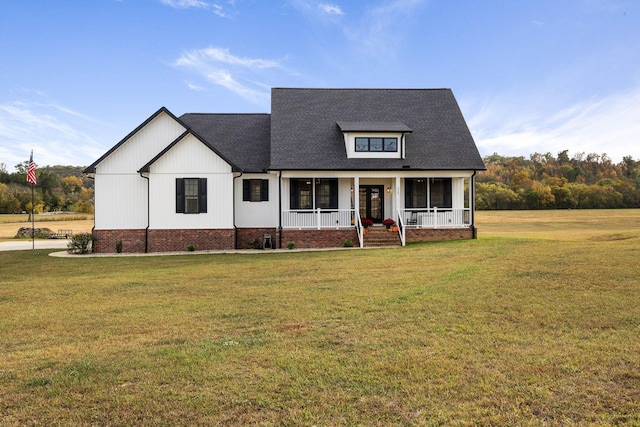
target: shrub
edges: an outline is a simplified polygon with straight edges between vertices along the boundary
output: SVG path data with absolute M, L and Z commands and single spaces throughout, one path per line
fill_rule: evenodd
M 121 240 L 117 240 L 116 243 L 116 251 L 117 253 L 121 253 L 123 248 L 123 245 Z
M 353 242 L 349 239 L 345 239 L 343 243 L 343 246 L 346 247 L 353 247 Z
M 252 249 L 262 249 L 262 244 L 257 236 L 249 245 Z
M 292 249 L 294 249 L 295 245 L 296 244 L 292 241 L 289 241 L 287 244 L 287 248 L 291 250 Z
M 67 251 L 70 253 L 79 254 L 86 254 L 90 252 L 92 248 L 92 243 L 96 240 L 92 233 L 77 233 L 72 236 L 69 242 Z
M 187 251 L 191 251 L 189 252 L 195 251 L 195 245 L 193 244 L 189 244 L 187 247 Z

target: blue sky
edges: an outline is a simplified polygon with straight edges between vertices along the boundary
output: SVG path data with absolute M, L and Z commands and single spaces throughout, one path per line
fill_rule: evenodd
M 17 163 L 28 160 L 31 148 L 38 165 L 89 165 L 163 105 L 177 115 L 190 112 L 270 112 L 270 87 L 395 88 L 452 88 L 482 155 L 528 156 L 534 152 L 605 153 L 616 163 L 627 155 L 640 160 L 640 2 L 635 0 L 271 0 L 3 0 L 0 8 L 0 160 L 11 173 Z

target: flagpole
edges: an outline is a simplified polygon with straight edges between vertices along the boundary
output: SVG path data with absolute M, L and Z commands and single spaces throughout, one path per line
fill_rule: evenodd
M 33 160 L 33 149 L 31 152 L 30 160 L 28 165 L 27 174 L 27 182 L 31 183 L 32 195 L 32 209 L 31 213 L 32 227 L 31 236 L 32 234 L 32 250 L 36 249 L 35 248 L 35 209 L 34 202 L 35 204 L 34 193 L 34 187 L 36 183 L 36 166 Z
M 35 225 L 34 204 L 34 185 L 35 184 L 31 183 L 32 195 L 32 210 L 31 214 L 32 224 L 32 233 L 31 231 L 32 237 L 32 250 L 36 249 L 35 248 Z

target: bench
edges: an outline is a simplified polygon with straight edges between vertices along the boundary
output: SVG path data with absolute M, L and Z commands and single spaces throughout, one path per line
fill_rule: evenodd
M 73 234 L 73 231 L 70 229 L 58 229 L 57 233 L 50 233 L 49 236 L 50 239 L 62 239 L 62 238 L 66 239 L 70 238 Z

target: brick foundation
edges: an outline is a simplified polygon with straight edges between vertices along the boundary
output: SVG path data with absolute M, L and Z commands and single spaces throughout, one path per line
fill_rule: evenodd
M 196 250 L 219 250 L 235 248 L 235 231 L 231 229 L 195 229 L 173 230 L 150 230 L 148 232 L 148 252 L 173 252 L 186 251 L 188 245 L 193 244 Z M 145 253 L 145 229 L 136 229 L 134 230 L 94 230 L 93 233 L 96 239 L 93 245 L 93 253 L 116 253 L 116 244 L 118 240 L 122 241 L 122 253 Z
M 226 250 L 235 249 L 237 243 L 237 249 L 253 249 L 256 238 L 262 246 L 265 234 L 271 234 L 273 249 L 278 248 L 280 237 L 276 228 L 243 228 L 236 231 L 232 229 L 194 229 L 172 230 L 149 230 L 148 252 L 175 252 L 186 251 L 188 245 L 193 244 L 196 250 Z M 288 242 L 293 241 L 297 249 L 343 247 L 346 239 L 351 240 L 355 248 L 359 245 L 357 233 L 353 227 L 343 229 L 324 229 L 320 230 L 310 229 L 300 230 L 282 229 L 282 248 L 286 248 Z M 96 238 L 93 247 L 93 253 L 116 253 L 116 241 L 122 241 L 122 253 L 143 253 L 145 249 L 145 229 L 139 229 L 135 230 L 94 230 L 93 234 Z M 406 228 L 406 243 L 474 239 L 476 230 L 470 226 L 465 228 Z
M 136 229 L 130 230 L 126 230 L 94 230 L 93 234 L 96 240 L 93 243 L 93 253 L 116 253 L 116 243 L 118 240 L 122 241 L 122 253 L 139 253 L 145 251 L 145 229 Z
M 167 230 L 155 230 L 149 229 L 149 235 L 148 252 L 173 252 L 186 251 L 189 245 L 194 245 L 196 251 L 207 250 L 227 250 L 235 248 L 235 229 L 189 229 Z
M 282 229 L 282 244 L 283 248 L 287 247 L 288 242 L 293 241 L 296 249 L 319 248 L 344 247 L 344 242 L 346 238 L 352 242 L 354 247 L 358 247 L 359 243 L 357 234 L 354 228 L 347 228 L 343 229 L 301 230 Z
M 278 233 L 276 228 L 237 228 L 237 249 L 262 249 L 266 235 L 271 235 L 271 240 L 272 248 L 276 250 L 278 242 Z M 256 243 L 260 247 L 255 247 Z
M 405 234 L 407 243 L 414 242 L 448 241 L 451 240 L 467 240 L 475 238 L 475 229 L 471 227 L 466 227 L 464 228 L 406 228 Z

